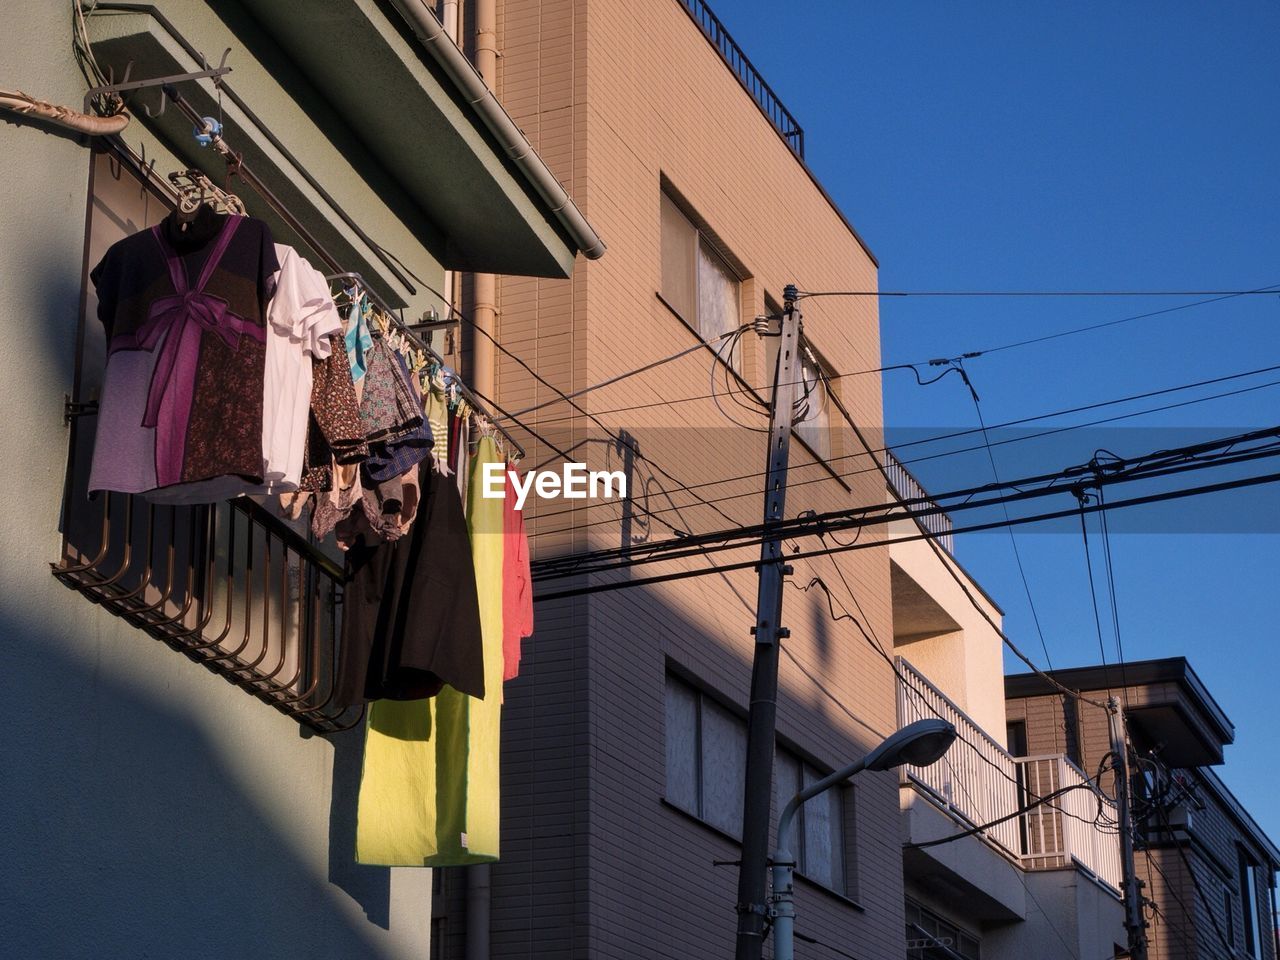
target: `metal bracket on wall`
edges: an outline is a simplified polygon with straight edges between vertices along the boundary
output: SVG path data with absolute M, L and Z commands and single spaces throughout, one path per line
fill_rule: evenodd
M 64 394 L 64 425 L 69 426 L 74 418 L 81 416 L 97 414 L 99 405 L 97 401 L 73 401 L 69 394 Z
M 230 72 L 231 68 L 225 65 L 232 48 L 226 48 L 217 67 L 210 67 L 207 60 L 202 55 L 201 60 L 204 70 L 134 81 L 128 80 L 134 64 L 132 60 L 126 65 L 122 81 L 115 83 L 113 74 L 109 74 L 110 83 L 92 88 L 86 92 L 84 100 L 84 113 L 90 113 L 94 97 L 116 95 L 121 92 L 175 84 L 188 81 L 210 78 L 217 79 Z M 169 98 L 162 95 L 159 107 L 154 113 L 144 104 L 140 105 L 148 117 L 154 118 L 163 114 Z

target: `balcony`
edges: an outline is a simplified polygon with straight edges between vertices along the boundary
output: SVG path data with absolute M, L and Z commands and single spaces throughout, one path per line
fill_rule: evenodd
M 898 499 L 910 502 L 914 509 L 927 509 L 936 507 L 928 493 L 902 462 L 890 451 L 884 450 L 885 469 L 891 493 Z M 915 522 L 954 558 L 953 522 L 948 514 L 940 512 L 916 518 Z
M 680 0 L 681 4 L 761 111 L 795 155 L 802 160 L 804 156 L 804 134 L 802 129 L 704 0 Z
M 902 785 L 915 789 L 964 828 L 992 823 L 977 835 L 1022 871 L 1056 870 L 1076 866 L 1118 896 L 1121 870 L 1114 803 L 1086 786 L 1087 777 L 1072 763 L 1059 755 L 1015 758 L 904 658 L 896 657 L 899 676 L 898 725 L 937 716 L 955 725 L 960 737 L 943 760 L 927 768 L 902 767 Z M 1062 787 L 1081 786 L 1019 816 L 1009 816 Z

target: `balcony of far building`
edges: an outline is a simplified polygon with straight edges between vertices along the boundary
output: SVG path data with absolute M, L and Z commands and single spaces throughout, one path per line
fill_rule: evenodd
M 998 923 L 1026 918 L 1028 876 L 1060 871 L 1064 877 L 1080 875 L 1106 902 L 1118 904 L 1121 863 L 1114 802 L 1088 785 L 1090 776 L 1064 753 L 1028 753 L 1025 744 L 1011 743 L 1006 721 L 1002 627 L 1003 611 L 955 558 L 950 516 L 940 512 L 891 522 L 889 530 L 894 659 L 897 674 L 899 726 L 927 717 L 942 717 L 955 725 L 960 738 L 943 760 L 929 768 L 903 768 L 901 782 L 904 840 L 904 867 L 908 885 L 923 884 L 931 898 L 964 903 L 977 921 Z M 892 453 L 885 453 L 887 500 L 932 505 L 928 492 Z M 928 843 L 980 827 L 970 836 L 940 845 Z M 1035 802 L 1070 787 L 1041 805 Z

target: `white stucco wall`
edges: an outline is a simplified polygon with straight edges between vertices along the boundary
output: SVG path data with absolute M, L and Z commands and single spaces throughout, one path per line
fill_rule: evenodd
M 917 540 L 891 545 L 891 560 L 936 602 L 960 629 L 933 637 L 896 646 L 896 652 L 920 670 L 993 738 L 1007 747 L 1002 640 L 948 571 L 945 562 L 964 582 L 978 604 L 995 623 L 1001 623 L 1002 613 L 951 559 L 944 561 L 926 541 Z M 890 525 L 890 540 L 919 533 L 912 521 L 898 521 Z
M 60 554 L 59 512 L 67 439 L 61 407 L 72 382 L 89 155 L 73 138 L 0 117 L 0 322 L 7 333 L 0 361 L 0 438 L 10 478 L 0 502 L 0 696 L 5 715 L 0 762 L 0 860 L 0 955 L 17 958 L 140 957 L 422 958 L 428 955 L 430 872 L 356 866 L 352 860 L 360 732 L 328 739 L 304 736 L 298 725 L 54 581 L 48 564 Z M 64 104 L 79 105 L 85 86 L 72 58 L 69 3 L 28 4 L 0 35 L 0 85 Z

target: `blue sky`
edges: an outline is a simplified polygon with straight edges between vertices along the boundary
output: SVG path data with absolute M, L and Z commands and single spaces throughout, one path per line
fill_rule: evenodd
M 878 256 L 881 289 L 1250 289 L 1280 284 L 1280 113 L 1274 106 L 1280 83 L 1280 4 L 1274 2 L 1102 4 L 764 2 L 719 0 L 714 9 L 806 131 L 806 160 Z M 1220 773 L 1273 838 L 1280 840 L 1273 683 L 1280 674 L 1276 613 L 1280 559 L 1280 507 L 1275 493 L 1236 496 L 1218 510 L 1198 501 L 1124 518 L 1112 535 L 1117 603 L 1126 659 L 1185 655 L 1237 727 Z M 986 421 L 994 423 L 1280 363 L 1280 296 L 1239 298 L 968 361 Z M 951 355 L 1184 303 L 1187 298 L 944 300 L 884 299 L 881 305 L 883 357 L 890 364 Z M 1086 462 L 1099 445 L 1124 455 L 1146 452 L 1177 438 L 1224 434 L 1280 422 L 1280 386 L 1056 438 L 1052 443 L 997 446 L 997 464 L 1006 478 Z M 1079 530 L 1019 533 L 1019 547 L 1054 667 L 1098 662 L 1099 650 Z M 909 435 L 976 426 L 974 403 L 955 376 L 921 389 L 909 373 L 889 373 L 885 381 L 886 422 Z M 962 537 L 957 554 L 1007 610 L 1006 627 L 1042 665 L 1044 657 L 1006 533 Z M 917 471 L 934 490 L 991 473 L 984 455 L 922 462 Z M 1116 657 L 1104 594 L 1101 598 L 1108 661 Z M 1177 395 L 1186 400 L 1225 388 Z

